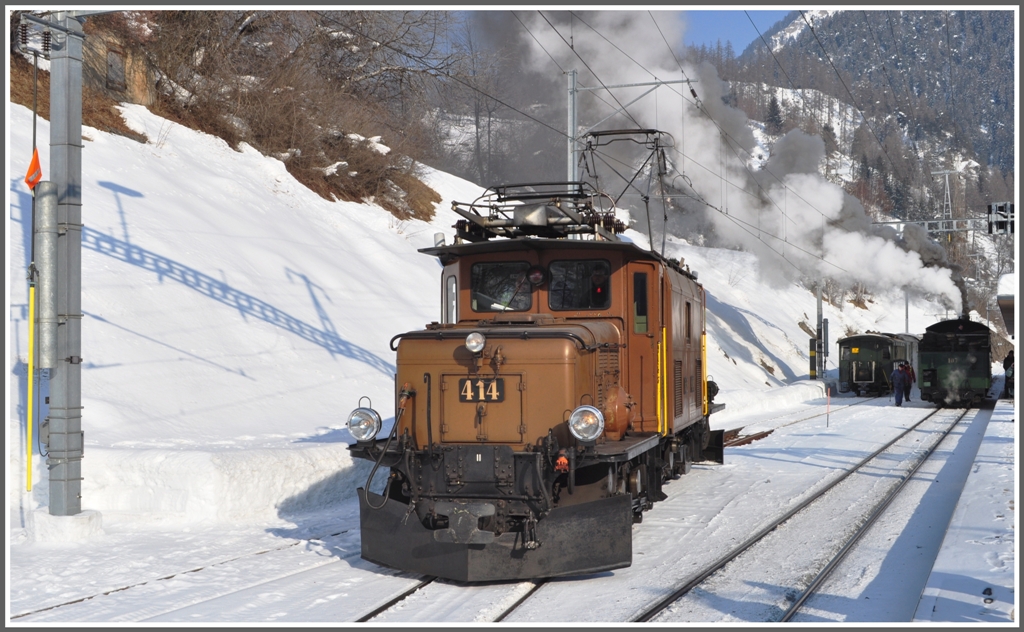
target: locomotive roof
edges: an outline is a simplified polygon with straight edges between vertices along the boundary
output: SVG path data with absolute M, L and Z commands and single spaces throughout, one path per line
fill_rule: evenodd
M 444 265 L 464 256 L 488 253 L 510 253 L 537 250 L 589 251 L 596 252 L 620 252 L 634 258 L 660 262 L 680 273 L 696 280 L 696 274 L 679 266 L 675 261 L 663 257 L 658 253 L 643 249 L 631 242 L 618 241 L 561 239 L 523 237 L 525 238 L 502 239 L 446 245 L 419 249 L 418 252 L 438 257 Z
M 936 323 L 926 328 L 926 331 L 930 333 L 952 333 L 975 334 L 989 334 L 990 330 L 985 324 L 966 319 L 954 319 Z

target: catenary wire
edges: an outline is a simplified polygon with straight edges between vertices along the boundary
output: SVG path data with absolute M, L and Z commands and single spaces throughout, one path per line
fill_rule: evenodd
M 603 88 L 608 91 L 612 98 L 618 105 L 620 109 L 638 128 L 642 127 L 631 114 L 611 92 L 597 74 L 572 46 L 565 39 L 558 30 L 542 12 L 538 10 L 538 13 L 559 37 L 563 40 L 573 53 L 594 77 Z

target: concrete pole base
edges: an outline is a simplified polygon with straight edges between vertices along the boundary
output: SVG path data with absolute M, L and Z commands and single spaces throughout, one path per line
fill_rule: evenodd
M 86 540 L 94 536 L 103 534 L 101 513 L 94 510 L 84 510 L 73 516 L 50 516 L 48 507 L 42 507 L 28 514 L 26 530 L 30 538 L 36 542 L 70 542 Z

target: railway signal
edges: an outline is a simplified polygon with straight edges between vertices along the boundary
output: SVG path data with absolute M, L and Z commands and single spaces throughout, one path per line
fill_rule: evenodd
M 997 203 L 989 204 L 988 209 L 987 221 L 989 234 L 1014 234 L 1014 222 L 1015 218 L 1014 205 L 1012 202 Z

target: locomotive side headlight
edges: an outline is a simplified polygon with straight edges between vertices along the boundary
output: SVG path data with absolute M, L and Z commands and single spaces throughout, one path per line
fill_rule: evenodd
M 578 440 L 586 442 L 593 442 L 603 433 L 605 422 L 603 415 L 597 408 L 589 405 L 584 405 L 575 409 L 571 414 L 568 420 L 569 428 L 571 432 Z
M 372 441 L 382 427 L 382 422 L 379 414 L 374 410 L 370 408 L 361 407 L 354 410 L 350 415 L 348 419 L 348 427 L 351 434 L 356 440 L 361 442 Z
M 471 332 L 466 338 L 465 344 L 468 350 L 474 353 L 477 353 L 483 350 L 486 342 L 484 335 L 478 332 Z

